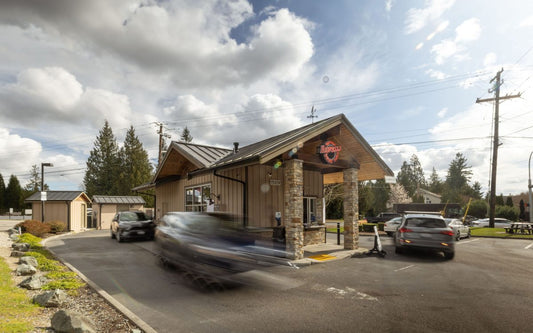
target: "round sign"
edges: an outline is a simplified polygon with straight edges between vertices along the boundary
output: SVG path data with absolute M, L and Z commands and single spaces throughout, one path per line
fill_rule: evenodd
M 340 151 L 341 151 L 341 146 L 336 145 L 333 141 L 328 141 L 321 145 L 320 148 L 320 155 L 324 162 L 329 164 L 333 164 L 338 160 Z

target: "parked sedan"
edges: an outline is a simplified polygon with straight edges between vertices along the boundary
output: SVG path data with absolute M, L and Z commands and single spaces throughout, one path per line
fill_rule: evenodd
M 453 229 L 447 225 L 443 217 L 432 214 L 406 214 L 403 218 L 398 230 L 395 234 L 395 253 L 403 253 L 405 249 L 427 249 L 431 250 L 442 251 L 446 259 L 453 259 L 454 255 L 454 247 L 455 235 Z
M 513 222 L 504 218 L 495 218 L 494 221 L 494 227 L 497 228 L 509 228 Z M 483 218 L 485 219 L 481 219 L 473 221 L 472 224 L 473 227 L 489 227 L 489 218 Z
M 112 221 L 110 230 L 112 239 L 116 238 L 119 243 L 127 239 L 137 238 L 146 239 L 154 239 L 155 225 L 154 221 L 146 216 L 144 212 L 136 211 L 124 211 L 116 214 Z
M 396 217 L 384 223 L 384 230 L 389 237 L 392 237 L 397 230 L 402 220 L 402 217 Z
M 462 221 L 459 219 L 446 218 L 445 220 L 448 225 L 449 226 L 454 230 L 455 236 L 457 241 L 461 239 L 462 238 L 469 238 L 470 236 L 470 229 L 468 226 L 464 225 Z

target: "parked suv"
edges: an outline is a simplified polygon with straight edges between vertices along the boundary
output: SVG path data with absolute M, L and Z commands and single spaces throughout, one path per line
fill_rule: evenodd
M 149 239 L 154 239 L 155 225 L 154 221 L 146 216 L 144 212 L 138 211 L 124 211 L 116 214 L 112 221 L 110 230 L 111 234 L 111 238 L 116 238 L 119 243 L 126 239 L 136 238 Z
M 443 252 L 446 259 L 453 259 L 454 255 L 454 246 L 455 234 L 452 228 L 448 226 L 443 217 L 437 214 L 417 213 L 412 214 L 407 214 L 403 216 L 402 221 L 395 235 L 395 253 L 402 253 L 406 249 L 429 249 Z

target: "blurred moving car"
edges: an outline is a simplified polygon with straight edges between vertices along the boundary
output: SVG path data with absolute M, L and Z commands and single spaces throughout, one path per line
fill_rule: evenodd
M 454 248 L 455 234 L 452 228 L 447 225 L 443 217 L 439 215 L 422 213 L 417 213 L 413 214 L 405 214 L 394 238 L 395 246 L 395 252 L 399 254 L 404 252 L 407 249 L 427 249 L 431 250 L 442 251 L 446 259 L 454 259 Z
M 285 251 L 269 247 L 256 245 L 256 238 L 253 233 L 243 227 L 240 219 L 229 214 L 197 212 L 170 212 L 161 218 L 156 229 L 155 236 L 156 250 L 159 254 L 162 261 L 171 264 L 191 273 L 224 280 L 231 280 L 233 274 L 273 265 L 290 265 Z
M 116 238 L 119 243 L 127 239 L 131 239 L 135 238 L 140 239 L 146 239 L 150 240 L 154 238 L 155 230 L 155 224 L 153 219 L 147 217 L 144 212 L 138 211 L 124 211 L 116 213 L 111 223 L 110 231 L 112 240 Z
M 446 223 L 454 230 L 455 236 L 457 241 L 461 239 L 462 238 L 469 238 L 471 234 L 470 229 L 468 226 L 464 225 L 462 221 L 460 219 L 446 218 L 445 219 Z
M 395 232 L 396 232 L 402 220 L 402 217 L 395 217 L 385 222 L 384 226 L 384 230 L 389 237 L 393 237 Z
M 494 227 L 497 228 L 509 228 L 513 222 L 504 218 L 494 218 Z M 475 227 L 489 227 L 489 218 L 482 218 L 484 219 L 480 219 L 472 221 L 472 226 Z

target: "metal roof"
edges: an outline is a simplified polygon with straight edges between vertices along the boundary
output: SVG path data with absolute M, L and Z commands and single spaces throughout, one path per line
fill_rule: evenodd
M 339 124 L 344 124 L 364 148 L 385 171 L 389 175 L 393 175 L 392 171 L 347 119 L 343 113 L 296 129 L 261 141 L 238 149 L 238 152 L 229 154 L 215 163 L 211 164 L 211 168 L 218 168 L 242 162 L 258 159 L 262 159 L 267 156 L 278 151 L 289 150 L 294 144 L 303 139 L 312 137 L 318 133 L 323 132 Z
M 183 142 L 172 142 L 172 146 L 177 149 L 185 156 L 200 168 L 208 168 L 214 163 L 233 151 L 229 149 L 195 144 Z
M 93 203 L 98 204 L 146 204 L 145 200 L 140 196 L 119 196 L 99 195 L 94 195 L 93 198 Z
M 85 197 L 85 199 L 89 202 L 91 201 L 83 191 L 47 191 L 47 201 L 71 201 L 76 199 L 81 196 Z M 25 199 L 26 202 L 35 201 L 41 201 L 41 192 L 36 192 Z

